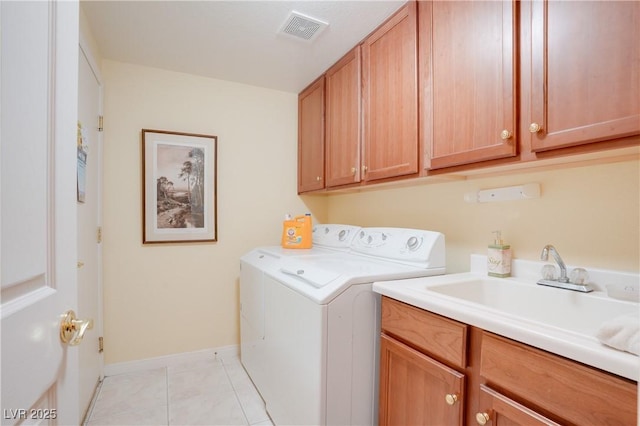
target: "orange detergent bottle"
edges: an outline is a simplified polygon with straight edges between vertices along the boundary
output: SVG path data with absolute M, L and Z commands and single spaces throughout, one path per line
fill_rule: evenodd
M 311 215 L 307 213 L 303 216 L 298 216 L 292 219 L 287 214 L 287 219 L 284 221 L 283 226 L 282 240 L 281 244 L 283 248 L 296 249 L 307 249 L 312 247 L 312 222 Z

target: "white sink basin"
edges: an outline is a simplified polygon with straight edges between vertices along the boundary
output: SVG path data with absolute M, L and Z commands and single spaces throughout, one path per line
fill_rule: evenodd
M 520 318 L 580 334 L 593 335 L 603 323 L 622 314 L 633 313 L 640 316 L 637 303 L 608 298 L 601 295 L 580 293 L 574 291 L 543 286 L 512 280 L 483 278 L 437 285 L 425 286 L 423 290 L 485 307 L 489 309 L 516 316 Z
M 482 329 L 636 381 L 640 379 L 640 358 L 630 353 L 613 349 L 601 343 L 596 337 L 596 333 L 605 322 L 621 315 L 632 313 L 640 320 L 640 305 L 636 302 L 609 298 L 601 286 L 613 283 L 628 285 L 638 285 L 638 275 L 605 270 L 589 269 L 589 273 L 599 285 L 591 294 L 538 285 L 536 283 L 542 263 L 529 261 L 515 261 L 520 276 L 509 278 L 488 278 L 486 270 L 475 271 L 474 265 L 486 265 L 486 257 L 475 256 L 480 260 L 476 261 L 473 255 L 472 272 L 374 283 L 373 290 L 378 293 L 426 310 Z

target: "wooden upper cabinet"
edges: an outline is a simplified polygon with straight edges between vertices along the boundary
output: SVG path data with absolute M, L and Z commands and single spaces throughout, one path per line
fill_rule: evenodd
M 368 181 L 417 173 L 419 169 L 418 163 L 417 86 L 417 31 L 416 2 L 410 1 L 365 40 L 362 45 L 363 75 L 364 142 L 363 169 L 363 180 Z
M 531 151 L 541 151 L 618 138 L 640 133 L 640 1 L 548 1 L 523 4 L 523 26 L 525 33 L 530 31 L 530 55 L 523 55 L 523 87 L 530 87 L 530 113 L 524 113 L 529 122 L 523 121 L 523 135 L 530 137 Z
M 516 3 L 509 1 L 419 1 L 419 39 L 421 127 L 421 136 L 425 153 L 425 168 L 434 169 L 500 158 L 516 156 L 517 152 L 515 73 Z
M 325 79 L 323 75 L 300 93 L 298 101 L 298 193 L 323 189 L 325 184 L 324 179 L 324 152 L 325 148 L 324 133 L 324 117 Z
M 361 59 L 360 46 L 357 46 L 346 55 L 326 72 L 326 186 L 331 187 L 353 183 L 360 181 L 361 123 Z

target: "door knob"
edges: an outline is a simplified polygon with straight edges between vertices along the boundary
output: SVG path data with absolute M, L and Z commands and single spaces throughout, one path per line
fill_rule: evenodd
M 70 345 L 71 346 L 75 346 L 81 343 L 85 333 L 88 329 L 92 329 L 94 324 L 93 319 L 83 320 L 77 319 L 74 310 L 67 310 L 62 316 L 60 324 L 60 337 L 62 342 Z

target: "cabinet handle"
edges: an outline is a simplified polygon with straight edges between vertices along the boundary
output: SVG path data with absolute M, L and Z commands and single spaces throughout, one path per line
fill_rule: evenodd
M 363 165 L 362 168 L 363 173 L 366 173 L 368 169 L 368 168 L 367 166 Z
M 484 412 L 481 412 L 476 414 L 476 422 L 480 425 L 482 426 L 487 424 L 490 420 L 490 417 L 488 413 Z
M 453 405 L 458 401 L 458 395 L 456 394 L 446 394 L 445 396 L 445 400 L 447 404 L 452 406 Z
M 541 128 L 540 124 L 533 122 L 535 123 L 531 123 L 529 127 L 529 131 L 532 133 L 537 133 L 542 130 L 542 126 Z
M 512 137 L 512 133 L 509 130 L 505 129 L 500 134 L 501 139 L 503 140 L 507 140 L 511 138 Z
M 357 172 L 357 168 L 356 167 L 352 167 L 351 170 L 351 172 L 354 176 Z

